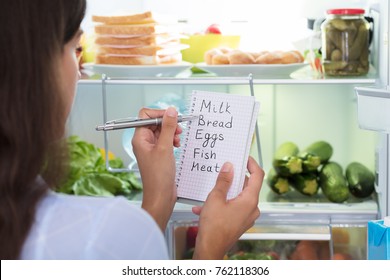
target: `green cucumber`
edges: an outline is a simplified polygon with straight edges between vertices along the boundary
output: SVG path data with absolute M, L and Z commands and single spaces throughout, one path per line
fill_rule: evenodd
M 347 181 L 343 173 L 342 167 L 338 163 L 334 162 L 328 162 L 323 165 L 321 169 L 319 174 L 320 186 L 324 194 L 329 200 L 333 202 L 340 203 L 346 201 L 349 197 L 349 191 Z
M 291 142 L 285 142 L 278 147 L 274 155 L 273 166 L 275 170 L 279 175 L 284 176 L 290 176 L 294 174 L 302 173 L 302 160 L 298 156 L 299 150 L 297 145 Z
M 375 186 L 375 177 L 374 173 L 369 170 L 366 166 L 358 162 L 352 162 L 347 166 L 346 171 L 346 177 L 348 184 L 349 190 L 354 197 L 363 198 L 369 197 L 373 193 Z
M 333 153 L 333 149 L 332 147 L 328 142 L 324 141 L 318 141 L 313 143 L 307 147 L 299 153 L 299 156 L 302 160 L 302 167 L 304 172 L 309 172 L 316 171 L 320 165 L 325 163 L 328 162 L 331 157 Z
M 267 175 L 267 183 L 270 187 L 272 191 L 280 195 L 288 192 L 292 189 L 290 189 L 290 185 L 288 179 L 277 174 L 275 170 L 272 168 Z
M 290 178 L 291 186 L 300 193 L 307 196 L 312 196 L 318 193 L 319 187 L 319 182 L 318 177 L 316 173 L 303 173 L 301 174 L 297 174 L 291 177 Z

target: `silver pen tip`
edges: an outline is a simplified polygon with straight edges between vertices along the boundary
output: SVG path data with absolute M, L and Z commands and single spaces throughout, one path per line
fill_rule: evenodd
M 185 120 L 189 121 L 192 120 L 199 118 L 199 116 L 197 115 L 190 115 L 186 116 Z

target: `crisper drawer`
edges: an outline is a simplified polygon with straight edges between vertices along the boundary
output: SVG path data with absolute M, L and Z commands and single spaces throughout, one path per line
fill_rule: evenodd
M 358 105 L 358 121 L 360 128 L 370 130 L 381 132 L 390 133 L 390 91 L 384 89 L 365 87 L 356 87 L 355 90 L 357 95 Z
M 245 259 L 258 260 L 329 260 L 366 259 L 366 227 L 357 227 L 353 226 L 337 225 L 297 224 L 257 224 L 242 235 L 240 239 L 227 253 L 224 258 L 231 260 L 241 260 Z M 170 224 L 169 231 L 171 255 L 172 259 L 191 259 L 194 251 L 195 241 L 198 230 L 198 226 L 197 222 L 183 221 L 175 221 Z

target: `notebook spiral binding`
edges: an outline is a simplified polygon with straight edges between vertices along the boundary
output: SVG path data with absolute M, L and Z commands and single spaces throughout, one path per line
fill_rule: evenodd
M 187 147 L 188 144 L 187 143 L 189 139 L 190 128 L 193 121 L 191 121 L 193 120 L 189 121 L 186 127 L 186 133 L 185 135 L 183 149 L 182 147 L 180 157 L 179 164 L 177 170 L 176 183 L 176 187 L 178 187 L 178 183 L 180 182 L 181 174 L 182 168 L 183 170 L 184 157 Z M 190 114 L 193 114 L 194 112 L 195 100 L 196 102 L 196 96 L 193 96 L 193 97 L 190 103 L 191 104 L 190 109 Z

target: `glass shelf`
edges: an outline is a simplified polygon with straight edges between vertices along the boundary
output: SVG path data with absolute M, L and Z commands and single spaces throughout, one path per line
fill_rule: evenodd
M 112 80 L 108 79 L 106 84 L 118 84 L 146 85 L 157 84 L 168 84 L 177 85 L 181 84 L 185 85 L 194 84 L 231 85 L 248 84 L 246 77 L 220 77 L 207 73 L 199 74 L 195 74 L 188 70 L 174 77 L 116 77 Z M 309 66 L 308 66 L 296 71 L 289 76 L 292 78 L 269 78 L 269 77 L 262 79 L 254 78 L 252 83 L 257 85 L 266 84 L 334 84 L 364 84 L 366 85 L 375 84 L 377 80 L 377 73 L 373 68 L 367 75 L 360 77 L 336 77 L 314 78 Z M 92 75 L 92 76 L 79 80 L 79 84 L 101 84 L 101 75 Z

